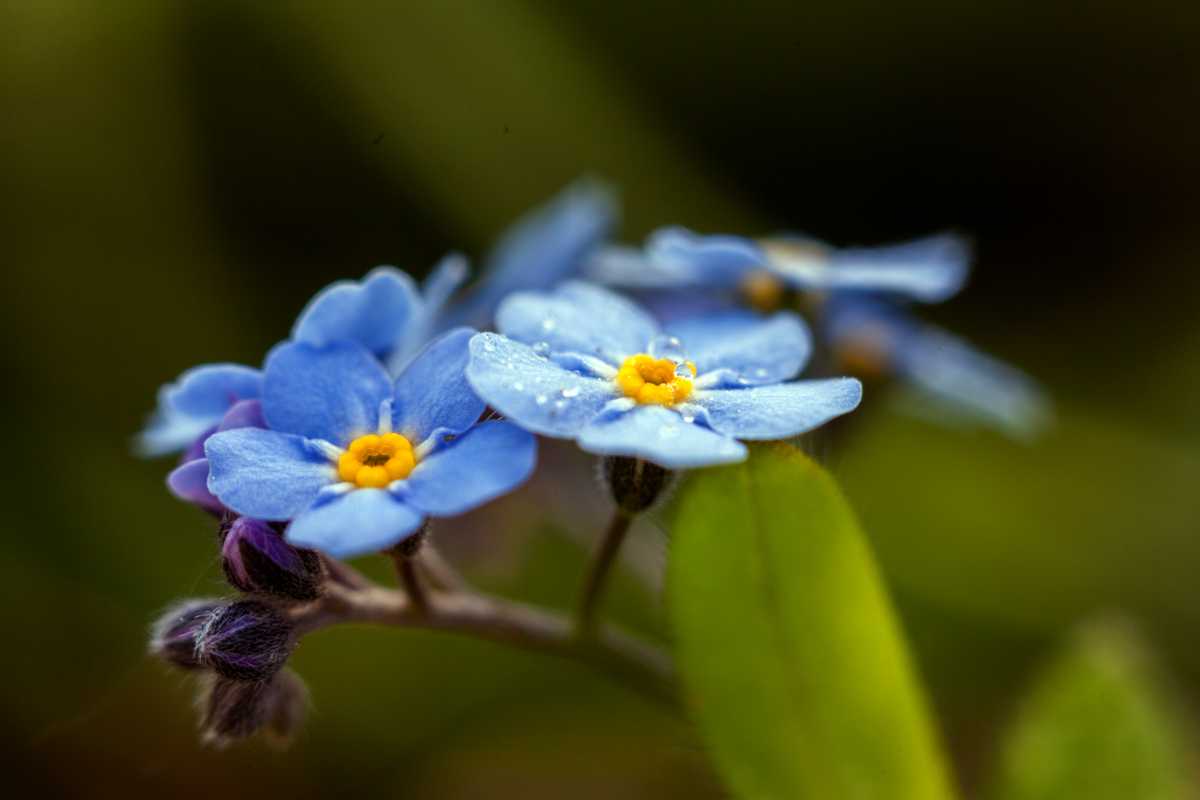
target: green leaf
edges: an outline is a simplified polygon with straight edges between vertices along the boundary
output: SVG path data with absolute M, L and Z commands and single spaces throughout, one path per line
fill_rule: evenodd
M 1156 670 L 1129 628 L 1109 623 L 1085 628 L 1038 678 L 1020 710 L 1002 752 L 998 776 L 991 796 L 999 800 L 1175 800 L 1195 796 L 1188 786 L 1188 766 L 1180 728 L 1163 693 Z
M 827 474 L 792 447 L 777 445 L 756 448 L 748 463 L 696 473 L 678 496 L 673 519 L 667 598 L 686 697 L 718 767 L 732 789 L 743 798 L 842 798 L 899 800 L 952 797 L 953 793 L 919 685 L 872 554 L 843 496 Z

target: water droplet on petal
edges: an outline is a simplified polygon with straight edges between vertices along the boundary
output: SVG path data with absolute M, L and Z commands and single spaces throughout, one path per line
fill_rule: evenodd
M 535 402 L 539 405 L 545 405 L 549 399 L 547 395 L 543 394 L 538 394 L 535 399 Z
M 767 369 L 760 367 L 755 370 L 756 377 L 763 378 L 767 377 L 768 373 Z
M 648 349 L 648 354 L 655 358 L 665 358 L 677 362 L 685 361 L 686 357 L 682 342 L 676 337 L 666 334 L 658 334 L 651 342 Z
M 525 387 L 522 382 L 519 381 L 512 384 L 512 388 L 517 391 L 524 391 Z
M 581 390 L 578 386 L 575 386 L 562 389 L 561 392 L 562 397 L 567 398 L 571 398 L 575 397 L 579 395 Z
M 545 358 L 550 352 L 550 346 L 548 342 L 540 341 L 531 346 L 533 351 L 536 355 Z
M 687 363 L 678 363 L 674 371 L 675 377 L 690 379 L 694 377 L 692 369 Z
M 546 332 L 550 332 L 556 329 L 557 325 L 557 321 L 551 318 L 547 318 L 542 321 L 541 326 L 542 330 Z

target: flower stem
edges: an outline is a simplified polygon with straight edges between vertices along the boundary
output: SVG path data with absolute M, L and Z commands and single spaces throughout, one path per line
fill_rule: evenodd
M 299 633 L 306 633 L 343 622 L 362 622 L 411 628 L 449 631 L 554 655 L 593 666 L 653 699 L 675 708 L 678 704 L 672 666 L 668 655 L 656 647 L 611 626 L 598 627 L 588 638 L 578 637 L 566 617 L 505 599 L 469 592 L 436 593 L 425 596 L 427 606 L 420 611 L 405 593 L 380 587 L 354 591 L 334 588 L 318 601 L 296 609 L 292 614 Z
M 429 612 L 429 598 L 416 567 L 415 558 L 396 553 L 393 554 L 398 579 L 415 612 L 424 615 Z
M 618 508 L 615 512 L 594 556 L 585 579 L 581 593 L 576 616 L 577 632 L 585 638 L 591 635 L 595 627 L 595 616 L 598 602 L 617 555 L 634 518 L 633 514 Z

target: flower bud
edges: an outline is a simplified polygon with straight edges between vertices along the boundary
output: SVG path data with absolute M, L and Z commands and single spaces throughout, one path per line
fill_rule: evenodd
M 201 730 L 205 741 L 222 746 L 239 739 L 243 739 L 261 731 L 275 744 L 286 745 L 300 729 L 307 711 L 309 695 L 303 681 L 291 670 L 282 670 L 268 681 L 249 682 L 214 676 L 203 686 L 198 702 L 201 714 Z
M 224 605 L 223 601 L 212 599 L 194 599 L 180 602 L 163 614 L 153 625 L 148 651 L 173 665 L 187 669 L 197 669 L 202 667 L 198 657 L 196 641 L 198 634 Z
M 196 655 L 200 664 L 211 668 L 221 676 L 242 681 L 263 681 L 275 674 L 285 662 L 293 645 L 293 624 L 272 607 L 256 600 L 244 600 L 222 606 L 213 613 L 196 635 Z
M 229 516 L 221 522 L 222 543 L 221 548 L 223 568 L 229 583 L 241 591 L 254 594 L 267 594 L 298 601 L 309 601 L 319 597 L 323 577 L 320 559 L 315 551 L 295 548 L 284 541 L 281 525 L 251 518 Z
M 650 462 L 640 459 L 622 456 L 611 456 L 603 459 L 604 477 L 613 498 L 621 510 L 629 514 L 638 514 L 651 507 L 669 483 L 672 476 L 670 471 Z

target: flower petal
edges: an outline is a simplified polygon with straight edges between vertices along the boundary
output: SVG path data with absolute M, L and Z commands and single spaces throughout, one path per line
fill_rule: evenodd
M 255 428 L 240 428 L 214 434 L 206 441 L 205 450 L 209 466 L 208 488 L 226 506 L 241 514 L 267 520 L 286 520 L 305 510 L 325 487 L 336 481 L 336 470 L 322 451 L 313 443 L 298 436 Z
M 707 422 L 715 430 L 741 439 L 762 440 L 785 439 L 804 433 L 856 408 L 861 400 L 862 386 L 855 378 L 833 378 L 736 389 L 728 389 L 696 392 L 692 401 L 707 412 Z
M 435 332 L 445 328 L 443 321 L 449 299 L 465 280 L 470 270 L 465 257 L 458 253 L 450 253 L 442 258 L 433 268 L 422 284 L 420 302 L 399 341 L 384 360 L 390 374 L 397 376 L 428 343 Z
M 742 461 L 748 456 L 745 446 L 733 439 L 684 419 L 676 412 L 657 405 L 640 405 L 625 413 L 605 414 L 584 428 L 578 439 L 580 447 L 586 451 L 599 454 L 642 458 L 668 469 L 681 469 Z
M 262 414 L 262 405 L 259 399 L 241 401 L 232 406 L 219 423 L 217 430 L 222 431 L 246 427 L 265 428 L 268 427 Z
M 210 421 L 172 412 L 168 409 L 164 409 L 160 406 L 151 417 L 146 426 L 134 439 L 134 450 L 141 457 L 155 457 L 186 449 L 213 428 Z
M 534 436 L 509 422 L 491 421 L 478 425 L 419 463 L 408 478 L 393 490 L 414 506 L 433 516 L 449 516 L 464 513 L 518 487 L 530 476 L 536 463 L 536 441 Z
M 263 399 L 264 416 L 272 429 L 315 439 L 322 439 L 343 446 L 356 436 L 378 430 L 380 403 L 391 397 L 393 389 L 390 378 L 380 363 L 364 347 L 347 341 L 319 347 L 303 343 L 288 342 L 276 347 L 268 356 L 265 371 Z
M 614 245 L 601 248 L 594 253 L 585 266 L 585 277 L 600 284 L 631 289 L 665 289 L 690 287 L 696 284 L 695 273 L 686 262 L 652 258 L 641 248 Z
M 469 342 L 475 331 L 469 328 L 458 328 L 447 333 L 428 345 L 405 369 L 396 381 L 393 408 L 393 428 L 403 434 L 414 444 L 418 444 L 439 428 L 446 433 L 459 433 L 474 424 L 485 410 L 485 403 L 477 397 L 467 381 L 465 371 L 469 356 Z
M 370 272 L 362 281 L 343 280 L 333 283 L 315 295 L 298 317 L 292 331 L 292 340 L 319 346 L 341 341 L 358 343 L 377 356 L 382 358 L 400 344 L 413 320 L 423 309 L 414 281 L 406 274 L 392 267 L 380 267 Z
M 611 363 L 618 364 L 629 355 L 643 351 L 659 329 L 650 315 L 634 303 L 610 291 L 594 285 L 580 282 L 567 282 L 550 293 L 521 292 L 510 296 L 501 304 L 496 316 L 498 331 L 525 344 L 546 343 L 552 352 L 573 352 L 598 356 Z
M 790 379 L 800 372 L 811 352 L 811 336 L 803 320 L 795 313 L 781 312 L 766 318 L 746 311 L 730 311 L 685 320 L 669 325 L 667 331 L 681 340 L 688 358 L 696 364 L 698 377 L 705 386 L 740 386 L 776 383 Z
M 150 421 L 137 439 L 136 446 L 139 453 L 146 456 L 160 455 L 183 449 L 219 422 L 224 413 L 239 400 L 260 397 L 262 385 L 262 375 L 257 369 L 235 364 L 223 363 L 204 365 L 185 371 L 175 382 L 162 386 L 158 394 L 158 406 Z
M 752 241 L 742 237 L 727 235 L 700 235 L 681 227 L 667 227 L 654 232 L 648 240 L 646 250 L 649 259 L 676 269 L 685 270 L 691 275 L 690 285 L 731 288 L 737 287 L 750 270 L 766 267 L 767 259 L 762 250 Z
M 544 435 L 569 438 L 575 436 L 617 393 L 613 381 L 590 377 L 565 369 L 533 352 L 530 347 L 497 334 L 481 333 L 472 338 L 470 345 L 470 360 L 466 372 L 468 380 L 480 398 L 527 430 Z
M 889 293 L 926 302 L 940 302 L 955 294 L 963 287 L 969 271 L 970 249 L 964 238 L 951 234 L 940 234 L 929 237 L 885 246 L 818 251 L 806 245 L 790 253 L 786 237 L 775 241 L 777 246 L 766 246 L 771 258 L 771 269 L 792 284 L 806 289 L 824 291 L 859 291 Z
M 611 190 L 595 181 L 583 180 L 572 184 L 547 203 L 522 217 L 502 237 L 486 260 L 479 283 L 458 306 L 447 314 L 445 325 L 469 325 L 475 327 L 490 327 L 494 313 L 503 299 L 514 292 L 552 286 L 569 277 L 579 269 L 591 250 L 608 236 L 615 222 L 617 209 Z
M 292 545 L 319 550 L 338 558 L 345 558 L 386 549 L 415 532 L 422 525 L 423 515 L 418 511 L 383 489 L 356 489 L 319 502 L 295 518 L 285 531 L 285 539 Z
M 208 489 L 209 462 L 204 457 L 183 464 L 175 468 L 167 477 L 168 488 L 178 498 L 196 505 L 206 510 L 219 514 L 224 510 L 224 506 Z

